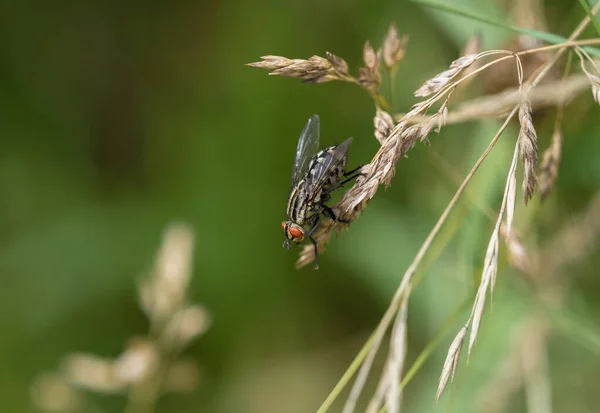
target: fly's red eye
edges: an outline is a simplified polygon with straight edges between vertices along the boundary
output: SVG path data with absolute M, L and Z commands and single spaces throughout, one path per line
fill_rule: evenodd
M 284 229 L 285 231 L 286 222 L 282 222 L 281 225 L 283 230 Z
M 290 227 L 288 230 L 289 233 L 294 240 L 298 239 L 302 239 L 304 237 L 304 233 L 299 229 L 295 227 Z

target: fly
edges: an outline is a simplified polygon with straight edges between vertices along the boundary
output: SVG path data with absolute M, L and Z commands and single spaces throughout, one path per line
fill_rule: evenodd
M 317 152 L 319 141 L 319 115 L 313 115 L 309 119 L 302 132 L 299 139 L 292 171 L 292 184 L 286 211 L 289 220 L 282 222 L 285 238 L 283 246 L 290 249 L 290 241 L 300 244 L 307 236 L 314 247 L 315 261 L 314 268 L 318 270 L 318 257 L 317 244 L 312 236 L 319 225 L 321 214 L 326 214 L 335 222 L 342 222 L 326 204 L 331 197 L 331 193 L 359 175 L 360 166 L 352 171 L 346 172 L 347 152 L 353 138 L 346 140 L 339 145 L 328 147 Z

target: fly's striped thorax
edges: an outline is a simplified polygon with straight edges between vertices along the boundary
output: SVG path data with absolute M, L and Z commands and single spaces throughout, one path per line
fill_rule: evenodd
M 345 169 L 348 156 L 345 155 L 329 167 L 322 187 L 322 192 L 328 192 L 338 184 L 345 173 Z M 307 175 L 310 174 L 314 175 L 320 165 L 324 163 L 332 156 L 336 146 L 332 146 L 319 151 L 311 160 L 307 169 Z

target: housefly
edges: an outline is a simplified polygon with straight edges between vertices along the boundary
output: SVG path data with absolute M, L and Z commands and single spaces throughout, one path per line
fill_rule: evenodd
M 319 141 L 319 125 L 320 121 L 318 115 L 313 115 L 309 119 L 302 132 L 299 139 L 292 171 L 292 183 L 287 205 L 287 211 L 288 220 L 281 223 L 285 237 L 283 246 L 290 249 L 290 241 L 300 244 L 307 237 L 314 246 L 315 261 L 314 268 L 318 269 L 318 257 L 317 244 L 312 236 L 318 227 L 322 213 L 328 216 L 335 222 L 342 222 L 326 204 L 329 200 L 332 192 L 359 175 L 360 166 L 352 171 L 346 172 L 347 153 L 353 138 L 346 140 L 339 145 L 328 147 L 317 152 Z

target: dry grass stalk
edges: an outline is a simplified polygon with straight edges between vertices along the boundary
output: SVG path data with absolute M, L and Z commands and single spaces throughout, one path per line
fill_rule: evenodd
M 402 299 L 407 291 L 411 288 L 412 279 L 417 269 L 429 248 L 445 222 L 451 211 L 465 191 L 469 183 L 478 169 L 489 154 L 510 122 L 517 111 L 516 107 L 508 116 L 486 149 L 473 166 L 440 216 L 433 228 L 428 235 L 412 262 L 403 275 L 402 280 L 381 320 L 374 333 L 371 347 L 359 371 L 344 408 L 344 413 L 349 413 L 353 412 L 359 397 L 365 384 L 376 355 L 381 345 L 384 335 L 393 319 L 394 315 L 402 303 Z
M 488 95 L 471 99 L 455 106 L 453 110 L 448 112 L 446 121 L 448 125 L 462 123 L 473 120 L 479 120 L 485 118 L 497 118 L 509 111 L 522 100 L 522 93 L 521 88 L 515 87 L 496 94 Z M 538 86 L 529 92 L 528 99 L 534 111 L 566 103 L 574 98 L 589 87 L 589 83 L 587 77 L 583 75 L 574 75 L 563 81 L 552 82 Z M 425 115 L 416 115 L 409 119 L 407 123 L 420 123 L 429 117 Z M 400 120 L 406 115 L 401 113 L 392 115 L 395 120 Z
M 551 144 L 544 152 L 542 155 L 539 180 L 539 191 L 541 199 L 543 200 L 550 194 L 554 187 L 557 177 L 562 154 L 562 143 L 563 139 L 561 129 L 555 129 L 552 137 Z
M 450 377 L 454 378 L 454 373 L 458 365 L 460 353 L 468 327 L 472 328 L 469 340 L 468 355 L 470 355 L 478 333 L 485 306 L 486 297 L 488 288 L 492 291 L 495 283 L 497 269 L 498 247 L 498 239 L 503 216 L 506 209 L 514 210 L 514 206 L 508 209 L 507 204 L 514 203 L 516 186 L 513 182 L 516 171 L 516 167 L 518 151 L 518 144 L 516 145 L 509 171 L 502 204 L 496 224 L 487 249 L 481 281 L 479 286 L 471 313 L 465 325 L 459 332 L 450 347 L 440 376 L 436 399 L 439 400 L 447 385 Z M 499 133 L 504 130 L 517 111 L 516 106 L 507 118 Z M 507 222 L 513 219 L 507 215 Z M 510 222 L 506 223 L 510 232 Z
M 402 373 L 404 368 L 407 344 L 407 326 L 408 298 L 410 294 L 410 286 L 404 294 L 394 325 L 392 329 L 390 350 L 384 368 L 384 372 L 381 377 L 377 388 L 367 407 L 366 413 L 377 413 L 384 404 L 384 399 L 388 413 L 399 413 L 400 409 L 402 393 L 401 382 Z
M 481 320 L 484 312 L 485 300 L 488 288 L 492 294 L 493 292 L 496 280 L 500 230 L 505 211 L 510 212 L 507 216 L 506 233 L 510 234 L 511 230 L 512 216 L 516 196 L 514 192 L 516 192 L 515 178 L 517 161 L 517 157 L 519 150 L 519 143 L 517 142 L 508 174 L 504 193 L 502 203 L 494 229 L 489 241 L 484 263 L 484 267 L 480 285 L 477 292 L 472 312 L 470 317 L 471 327 L 471 332 L 469 340 L 468 354 L 470 355 L 478 333 Z
M 492 275 L 494 278 L 497 271 L 498 239 L 496 232 L 494 232 L 488 245 L 484 265 L 484 269 L 474 302 L 470 319 L 471 327 L 471 331 L 469 339 L 467 354 L 470 357 L 473 346 L 477 337 L 485 308 L 485 304 L 488 290 L 490 287 Z
M 521 127 L 518 140 L 519 144 L 520 159 L 524 166 L 524 177 L 522 186 L 524 201 L 526 205 L 533 195 L 537 184 L 536 166 L 537 164 L 537 135 L 533 125 L 531 104 L 528 102 L 524 102 L 520 105 L 519 112 L 519 120 Z
M 498 265 L 492 263 L 488 265 L 488 257 L 494 257 L 493 251 L 497 248 L 497 239 L 504 210 L 508 202 L 514 203 L 515 196 L 509 196 L 509 192 L 513 191 L 516 185 L 512 183 L 516 172 L 516 166 L 517 154 L 521 152 L 521 159 L 525 154 L 531 164 L 533 156 L 531 147 L 523 149 L 521 141 L 526 139 L 530 141 L 529 146 L 533 146 L 535 142 L 535 158 L 537 158 L 537 137 L 531 121 L 531 109 L 529 105 L 522 103 L 519 107 L 519 115 L 521 126 L 521 130 L 509 172 L 505 191 L 501 208 L 494 232 L 491 237 L 486 256 L 486 265 L 483 272 L 481 284 L 477 294 L 471 315 L 467 323 L 471 322 L 471 326 L 472 330 L 470 339 L 469 354 L 475 339 L 479 325 L 476 316 L 480 321 L 485 301 L 485 295 L 487 291 L 487 286 L 490 282 L 491 268 Z M 549 60 L 530 83 L 526 95 L 530 91 L 539 83 L 542 78 L 556 62 L 560 56 L 567 49 L 563 47 Z M 587 17 L 577 28 L 569 38 L 570 41 L 577 37 L 589 22 Z M 512 218 L 507 217 L 506 233 L 508 239 L 511 234 L 511 228 Z M 600 7 L 600 2 L 593 8 L 596 12 Z M 514 212 L 514 205 L 509 210 Z M 527 176 L 524 182 L 527 183 Z M 495 281 L 495 271 L 493 276 Z M 514 114 L 516 107 L 512 113 Z M 533 191 L 531 190 L 529 197 Z M 478 317 L 477 313 L 481 313 Z

